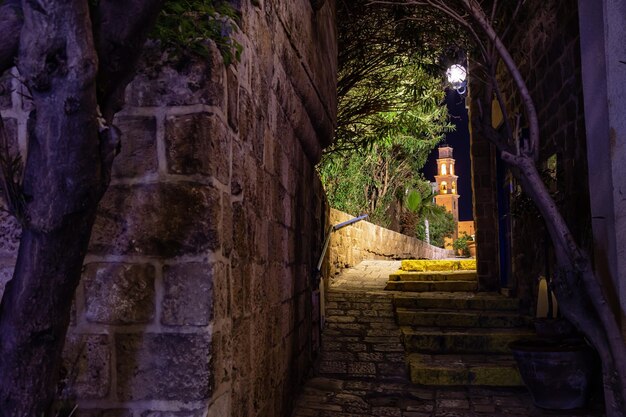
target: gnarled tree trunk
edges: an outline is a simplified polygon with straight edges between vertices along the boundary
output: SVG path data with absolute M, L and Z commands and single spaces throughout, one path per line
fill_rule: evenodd
M 22 234 L 16 267 L 11 281 L 7 284 L 0 308 L 0 417 L 39 417 L 47 415 L 54 398 L 63 348 L 75 289 L 79 282 L 98 203 L 107 187 L 118 138 L 117 129 L 109 125 L 119 105 L 119 98 L 131 75 L 141 46 L 160 9 L 161 1 L 138 0 L 100 2 L 92 11 L 87 0 L 25 0 L 20 4 L 11 0 L 0 6 L 0 33 L 4 42 L 0 50 L 0 72 L 11 67 L 17 57 L 19 74 L 32 95 L 34 110 L 30 116 L 28 128 L 29 142 L 23 184 L 14 184 L 15 178 L 7 178 L 5 170 L 1 170 L 5 196 L 10 206 L 22 223 Z M 107 118 L 99 119 L 99 108 Z M 16 187 L 5 187 L 8 182 Z

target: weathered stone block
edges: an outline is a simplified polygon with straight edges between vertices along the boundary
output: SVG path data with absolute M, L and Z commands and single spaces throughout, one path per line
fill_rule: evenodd
M 230 127 L 237 131 L 238 129 L 238 121 L 239 115 L 238 111 L 239 101 L 239 84 L 237 76 L 231 67 L 227 71 L 228 106 L 227 110 L 228 114 L 228 122 Z
M 242 203 L 237 202 L 233 204 L 233 242 L 234 248 L 240 258 L 244 260 L 250 258 L 250 226 L 246 221 L 247 218 L 245 209 Z
M 146 323 L 151 321 L 154 316 L 154 290 L 155 268 L 151 265 L 139 265 L 108 263 L 93 263 L 86 265 L 84 275 L 85 299 L 85 315 L 87 320 L 91 322 L 113 324 Z
M 106 397 L 109 392 L 111 379 L 110 360 L 111 344 L 107 335 L 68 335 L 63 352 L 63 365 L 66 375 L 64 382 L 67 384 L 64 394 L 71 398 L 78 397 L 82 399 L 96 399 Z M 119 414 L 95 414 L 111 416 Z
M 245 153 L 241 144 L 239 141 L 232 141 L 232 158 L 231 191 L 232 195 L 237 196 L 241 194 L 244 189 L 245 179 Z
M 169 116 L 165 122 L 165 140 L 169 172 L 177 174 L 188 175 L 198 174 L 214 177 L 224 184 L 228 184 L 229 180 L 230 160 L 230 136 L 227 126 L 214 114 L 205 112 L 178 116 Z
M 216 319 L 222 319 L 230 316 L 231 307 L 230 302 L 230 271 L 228 267 L 222 263 L 218 262 L 213 265 L 213 270 L 214 306 L 213 306 Z
M 220 215 L 220 192 L 211 187 L 187 183 L 169 183 L 132 186 L 119 185 L 110 187 L 100 205 L 90 244 L 90 252 L 98 254 L 141 254 L 153 256 L 170 257 L 188 254 L 199 254 L 209 250 L 217 250 L 220 245 L 219 219 Z
M 146 333 L 142 334 L 116 334 L 117 379 L 118 383 L 117 393 L 120 400 L 125 401 L 148 400 L 191 401 L 209 399 L 213 388 L 211 336 L 207 334 L 161 334 Z
M 156 172 L 158 168 L 156 145 L 156 121 L 154 117 L 140 117 L 123 116 L 116 118 L 115 122 L 122 133 L 122 145 L 120 154 L 116 157 L 113 166 L 113 175 L 119 177 L 129 177 Z
M 237 267 L 233 266 L 231 270 L 232 283 L 231 292 L 233 318 L 237 319 L 250 313 L 250 292 L 249 288 L 250 278 L 250 264 L 246 262 L 242 262 Z
M 229 193 L 223 193 L 222 198 L 222 251 L 224 256 L 228 257 L 233 249 L 233 210 L 231 202 L 231 197 Z
M 174 326 L 178 325 L 207 326 L 213 318 L 214 296 L 213 292 L 214 282 L 214 276 L 218 268 L 215 263 L 210 264 L 202 263 L 188 263 L 176 265 L 166 265 L 163 270 L 164 293 L 161 324 Z
M 208 55 L 201 60 L 188 59 L 174 63 L 168 60 L 159 45 L 148 45 L 143 52 L 144 57 L 135 77 L 126 90 L 126 105 L 140 107 L 189 105 L 196 104 L 213 105 L 224 108 L 225 98 L 223 61 L 217 47 L 211 43 Z

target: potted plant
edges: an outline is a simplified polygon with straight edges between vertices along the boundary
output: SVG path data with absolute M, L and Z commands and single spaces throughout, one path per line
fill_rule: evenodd
M 464 233 L 461 237 L 458 238 L 453 241 L 453 248 L 459 256 L 470 257 L 470 252 L 469 243 L 474 240 L 470 236 Z
M 598 368 L 598 361 L 594 350 L 576 330 L 572 324 L 563 317 L 558 316 L 551 289 L 550 280 L 546 280 L 545 290 L 547 294 L 547 317 L 535 319 L 536 338 L 515 341 L 509 345 L 517 362 L 522 379 L 529 390 L 536 406 L 546 409 L 565 410 L 584 407 L 588 399 L 592 379 Z

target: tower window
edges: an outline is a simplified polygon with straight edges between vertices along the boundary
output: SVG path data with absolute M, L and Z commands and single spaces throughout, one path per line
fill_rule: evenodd
M 440 192 L 443 194 L 447 194 L 447 183 L 446 181 L 442 181 L 440 185 Z
M 454 165 L 452 162 L 450 165 L 450 175 L 454 175 Z
M 452 194 L 456 194 L 456 183 L 454 180 L 452 183 L 451 192 Z
M 447 173 L 446 166 L 447 165 L 443 164 L 441 166 L 441 175 L 446 175 Z

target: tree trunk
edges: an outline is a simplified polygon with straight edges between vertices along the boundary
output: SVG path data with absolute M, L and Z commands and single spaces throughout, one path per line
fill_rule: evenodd
M 0 416 L 6 417 L 46 416 L 55 395 L 62 350 L 69 321 L 73 295 L 80 278 L 82 264 L 85 254 L 94 217 L 92 210 L 69 216 L 63 225 L 53 232 L 43 233 L 27 229 L 23 231 L 14 277 L 7 285 L 0 312 L 0 333 L 2 337 L 0 344 L 0 379 L 2 386 L 0 393 Z
M 554 291 L 560 304 L 563 315 L 577 327 L 595 347 L 602 360 L 606 412 L 608 417 L 626 417 L 626 346 L 616 319 L 607 301 L 604 288 L 600 280 L 595 276 L 589 256 L 582 251 L 575 242 L 565 222 L 543 182 L 530 156 L 515 156 L 503 151 L 503 159 L 514 167 L 512 172 L 522 183 L 524 191 L 530 196 L 546 221 L 547 228 L 554 246 L 559 272 L 555 277 L 553 283 Z
M 54 398 L 63 345 L 68 324 L 74 291 L 79 281 L 97 206 L 108 181 L 108 167 L 103 162 L 106 143 L 99 140 L 95 80 L 98 64 L 92 37 L 88 2 L 79 0 L 60 2 L 23 1 L 24 18 L 18 68 L 32 95 L 35 109 L 29 119 L 29 143 L 23 189 L 25 203 L 22 235 L 15 272 L 6 289 L 0 308 L 0 417 L 39 417 L 45 415 Z

